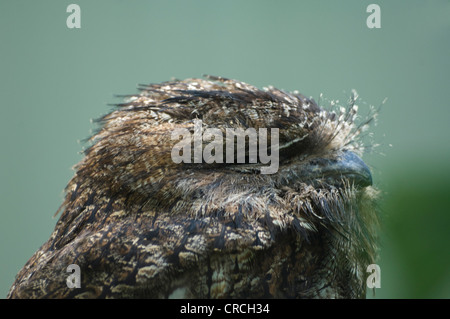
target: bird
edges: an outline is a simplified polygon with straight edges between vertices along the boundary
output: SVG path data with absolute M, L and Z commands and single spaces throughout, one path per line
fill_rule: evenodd
M 366 267 L 375 262 L 378 255 L 379 211 L 377 204 L 380 192 L 373 183 L 371 170 L 361 158 L 367 149 L 361 138 L 376 116 L 372 114 L 362 119 L 358 112 L 357 93 L 353 90 L 346 105 L 327 108 L 296 91 L 290 92 L 269 86 L 261 89 L 244 82 L 218 76 L 204 76 L 182 80 L 174 79 L 156 84 L 139 84 L 137 94 L 118 95 L 123 99 L 108 113 L 96 121 L 98 128 L 88 140 L 83 159 L 74 167 L 75 173 L 67 185 L 63 202 L 57 212 L 60 216 L 50 237 L 34 254 L 18 273 L 7 298 L 249 298 L 366 298 Z M 70 264 L 79 268 L 79 286 L 68 285 Z M 275 169 L 269 172 L 267 163 L 261 154 L 270 154 Z M 254 149 L 251 142 L 252 137 L 260 138 Z

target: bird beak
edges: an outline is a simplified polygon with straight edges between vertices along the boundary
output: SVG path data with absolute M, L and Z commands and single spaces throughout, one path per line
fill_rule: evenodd
M 359 156 L 350 151 L 343 151 L 333 158 L 315 158 L 311 160 L 305 165 L 300 174 L 302 178 L 316 180 L 321 179 L 328 183 L 333 184 L 340 183 L 344 180 L 348 181 L 359 187 L 372 186 L 372 176 L 369 168 Z

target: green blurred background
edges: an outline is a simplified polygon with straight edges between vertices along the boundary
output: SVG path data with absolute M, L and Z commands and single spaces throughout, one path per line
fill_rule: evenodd
M 373 139 L 382 145 L 364 158 L 372 168 L 375 182 L 382 192 L 383 235 L 381 258 L 381 288 L 377 289 L 375 298 L 450 298 L 450 169 L 449 125 L 450 121 L 450 1 L 374 1 L 255 1 L 98 1 L 77 0 L 31 1 L 0 1 L 0 204 L 0 296 L 5 297 L 16 273 L 49 236 L 56 222 L 52 217 L 62 201 L 64 188 L 73 174 L 71 167 L 81 159 L 80 152 L 85 145 L 79 141 L 89 136 L 95 127 L 90 121 L 109 111 L 108 103 L 118 102 L 114 94 L 137 93 L 135 85 L 210 74 L 238 79 L 260 87 L 270 85 L 287 90 L 296 90 L 317 100 L 321 92 L 329 99 L 345 100 L 353 87 L 367 104 L 360 104 L 361 113 L 367 113 L 369 103 L 378 107 L 386 96 L 389 100 L 383 105 Z M 67 7 L 71 2 L 81 6 L 81 29 L 67 29 Z M 368 29 L 366 7 L 373 2 L 381 7 L 381 29 Z

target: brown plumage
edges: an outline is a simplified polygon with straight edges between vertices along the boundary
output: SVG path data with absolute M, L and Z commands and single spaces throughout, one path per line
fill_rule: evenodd
M 102 128 L 91 138 L 91 144 L 68 185 L 60 217 L 50 238 L 31 258 L 18 274 L 9 294 L 9 298 L 149 298 L 187 297 L 192 298 L 365 298 L 367 267 L 376 257 L 377 216 L 374 204 L 377 192 L 373 187 L 369 170 L 356 154 L 361 154 L 363 148 L 358 141 L 358 135 L 373 117 L 359 125 L 355 124 L 356 108 L 354 95 L 348 106 L 335 112 L 322 109 L 313 100 L 296 93 L 289 93 L 273 88 L 261 90 L 242 82 L 215 77 L 140 86 L 141 94 L 127 96 L 127 101 L 99 120 Z M 170 138 L 175 128 L 186 128 L 193 133 L 195 120 L 202 120 L 202 130 L 215 127 L 225 134 L 226 128 L 279 128 L 279 168 L 275 174 L 261 174 L 262 163 L 175 163 L 170 154 L 177 141 Z M 77 264 L 81 270 L 81 288 L 67 288 L 67 266 Z

